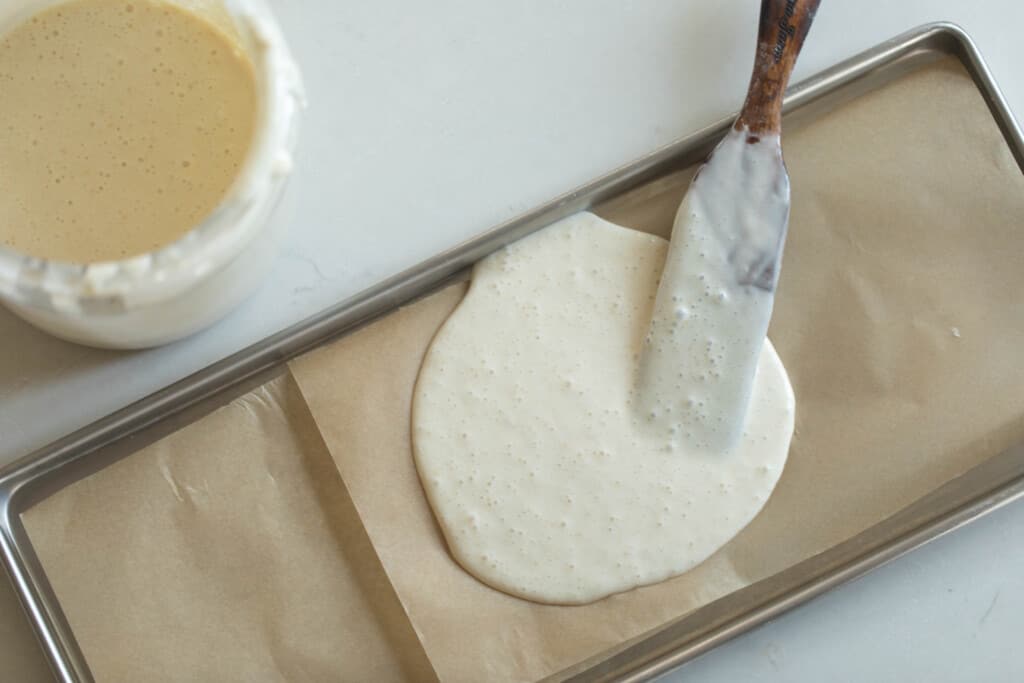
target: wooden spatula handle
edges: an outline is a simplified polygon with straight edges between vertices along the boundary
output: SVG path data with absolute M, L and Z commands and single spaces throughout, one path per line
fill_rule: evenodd
M 746 127 L 755 135 L 781 132 L 781 109 L 784 93 L 797 58 L 821 0 L 762 0 L 758 38 L 758 44 L 754 69 L 746 101 L 736 124 L 737 129 Z

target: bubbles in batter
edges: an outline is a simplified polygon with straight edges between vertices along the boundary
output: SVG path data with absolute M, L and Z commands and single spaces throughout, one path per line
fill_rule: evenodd
M 578 214 L 512 245 L 477 265 L 470 292 L 436 337 L 424 361 L 414 396 L 413 445 L 421 480 L 455 558 L 472 574 L 500 590 L 541 602 L 577 605 L 691 570 L 736 535 L 762 509 L 783 470 L 793 429 L 794 400 L 786 373 L 769 342 L 764 344 L 740 444 L 727 454 L 704 451 L 652 429 L 637 404 L 635 375 L 668 245 L 664 240 L 607 223 L 590 214 Z M 714 344 L 692 360 L 694 367 L 707 368 Z
M 44 258 L 81 263 L 115 260 L 148 252 L 177 240 L 211 213 L 233 183 L 251 145 L 257 110 L 255 79 L 251 63 L 231 38 L 199 17 L 160 0 L 76 0 L 45 10 L 0 37 L 0 243 L 19 252 Z

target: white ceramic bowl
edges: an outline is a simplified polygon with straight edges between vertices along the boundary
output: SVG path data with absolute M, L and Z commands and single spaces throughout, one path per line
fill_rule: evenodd
M 257 78 L 260 108 L 252 147 L 235 183 L 214 213 L 179 240 L 155 252 L 128 259 L 84 266 L 34 258 L 0 247 L 0 300 L 13 312 L 43 330 L 70 341 L 106 348 L 143 348 L 164 344 L 184 337 L 212 324 L 240 303 L 265 278 L 280 240 L 268 219 L 280 197 L 290 172 L 304 97 L 300 73 L 269 7 L 261 0 L 167 0 L 202 15 L 234 36 L 252 61 Z M 27 0 L 20 3 L 0 2 L 0 33 L 61 0 Z

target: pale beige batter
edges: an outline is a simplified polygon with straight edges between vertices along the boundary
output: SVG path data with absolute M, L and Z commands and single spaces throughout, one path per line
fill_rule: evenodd
M 38 14 L 0 38 L 0 243 L 19 252 L 49 259 L 81 263 L 109 261 L 146 253 L 175 241 L 212 212 L 233 182 L 251 144 L 256 114 L 256 85 L 251 63 L 234 41 L 200 17 L 159 0 L 74 0 Z
M 456 560 L 481 581 L 516 596 L 544 603 L 581 604 L 680 574 L 697 566 L 739 533 L 765 505 L 782 473 L 794 427 L 794 396 L 783 365 L 769 342 L 762 342 L 751 399 L 738 444 L 727 453 L 703 448 L 678 427 L 678 435 L 654 430 L 635 408 L 636 361 L 643 342 L 668 245 L 660 238 L 623 228 L 583 212 L 541 230 L 476 264 L 470 291 L 435 338 L 423 363 L 414 394 L 412 432 L 416 463 L 425 491 Z M 704 372 L 710 348 L 680 346 L 681 367 Z M 662 386 L 665 402 L 681 392 L 682 377 Z M 707 395 L 717 399 L 713 383 Z

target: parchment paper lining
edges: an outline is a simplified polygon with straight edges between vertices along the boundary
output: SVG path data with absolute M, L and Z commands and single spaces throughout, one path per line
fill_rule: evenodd
M 431 680 L 432 672 L 357 517 L 349 497 L 292 378 L 287 373 L 169 437 L 72 486 L 28 511 L 23 520 L 97 681 L 368 681 Z
M 786 472 L 765 511 L 727 547 L 689 575 L 582 607 L 545 607 L 507 596 L 478 583 L 451 560 L 419 486 L 409 446 L 409 401 L 421 358 L 431 338 L 465 291 L 457 284 L 294 363 L 286 376 L 39 505 L 24 517 L 33 541 L 98 680 L 425 680 L 436 674 L 449 681 L 537 680 L 810 557 L 869 527 L 1024 436 L 1024 369 L 1018 359 L 1024 340 L 1024 309 L 1016 300 L 1024 282 L 1024 180 L 973 82 L 952 60 L 916 73 L 786 133 L 786 152 L 794 189 L 793 218 L 771 335 L 790 373 L 797 396 L 797 431 Z M 690 173 L 679 173 L 597 209 L 605 217 L 630 227 L 666 234 Z
M 698 569 L 676 579 L 579 608 L 536 605 L 489 589 L 464 572 L 450 557 L 418 483 L 409 445 L 409 400 L 424 350 L 463 292 L 456 286 L 292 364 L 292 369 L 390 577 L 442 680 L 538 680 L 792 565 L 858 533 L 1024 437 L 1024 368 L 1018 361 L 1024 335 L 1024 310 L 1016 298 L 1024 282 L 1024 256 L 1019 231 L 1024 214 L 1024 181 L 976 88 L 959 66 L 949 62 L 926 69 L 787 132 L 786 150 L 795 193 L 791 230 L 771 335 L 791 375 L 797 398 L 797 430 L 786 471 L 766 509 L 740 536 Z M 629 227 L 665 234 L 691 173 L 682 173 L 597 211 Z

